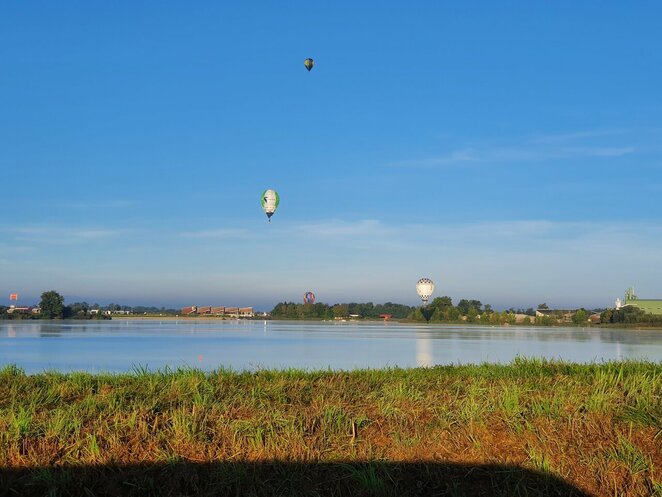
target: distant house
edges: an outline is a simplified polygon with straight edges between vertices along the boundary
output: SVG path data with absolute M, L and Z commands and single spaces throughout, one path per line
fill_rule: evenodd
M 27 313 L 34 312 L 35 310 L 31 307 L 18 307 L 14 305 L 11 305 L 7 310 L 8 315 L 9 314 L 16 313 Z M 36 309 L 36 312 L 40 312 L 40 310 Z
M 182 308 L 181 313 L 183 316 L 196 315 L 231 316 L 236 317 L 253 317 L 254 315 L 253 307 L 238 307 L 216 306 L 190 306 Z
M 254 316 L 253 307 L 240 307 L 238 310 L 239 315 L 242 317 L 252 317 Z
M 564 322 L 572 322 L 572 317 L 578 310 L 558 309 L 536 309 L 536 317 L 548 316 Z
M 531 323 L 532 316 L 525 314 L 520 313 L 516 313 L 515 316 L 515 323 L 518 324 L 522 324 L 528 321 L 526 319 L 530 320 L 527 322 Z

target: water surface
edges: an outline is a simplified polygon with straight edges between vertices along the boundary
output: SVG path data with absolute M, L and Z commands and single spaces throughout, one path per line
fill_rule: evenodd
M 30 374 L 47 370 L 101 372 L 126 372 L 142 367 L 152 370 L 165 368 L 192 367 L 208 370 L 224 367 L 236 370 L 253 370 L 261 368 L 341 369 L 430 366 L 437 364 L 506 363 L 517 357 L 539 357 L 584 363 L 626 359 L 644 359 L 662 362 L 662 331 L 583 328 L 500 327 L 478 326 L 402 324 L 391 322 L 316 322 L 221 320 L 118 320 L 108 321 L 0 321 L 0 366 L 15 364 Z

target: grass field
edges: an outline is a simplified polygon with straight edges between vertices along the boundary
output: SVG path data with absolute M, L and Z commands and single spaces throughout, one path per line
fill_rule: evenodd
M 192 370 L 151 372 L 140 369 L 126 375 L 107 375 L 44 373 L 31 376 L 12 366 L 0 370 L 0 495 L 541 495 L 662 496 L 662 363 L 627 362 L 581 365 L 535 360 L 516 360 L 511 364 L 372 370 L 345 372 L 262 371 L 241 373 L 223 370 L 208 373 Z

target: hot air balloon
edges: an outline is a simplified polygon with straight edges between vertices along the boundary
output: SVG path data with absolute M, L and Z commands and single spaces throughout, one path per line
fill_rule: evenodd
M 428 278 L 422 278 L 418 280 L 416 286 L 416 290 L 422 301 L 425 307 L 428 303 L 429 297 L 431 296 L 434 290 L 434 284 L 432 280 Z
M 314 293 L 309 291 L 304 294 L 304 304 L 313 304 L 315 301 L 315 295 Z
M 311 71 L 314 65 L 314 61 L 312 58 L 308 58 L 304 60 L 304 65 L 309 72 Z
M 268 189 L 263 192 L 261 199 L 262 208 L 265 213 L 269 219 L 270 223 L 271 218 L 279 204 L 279 196 L 276 190 Z

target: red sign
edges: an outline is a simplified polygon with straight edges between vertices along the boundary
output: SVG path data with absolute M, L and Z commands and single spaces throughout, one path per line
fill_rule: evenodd
M 17 301 L 18 299 L 18 295 L 17 293 L 13 293 L 11 294 L 10 295 L 10 301 Z

